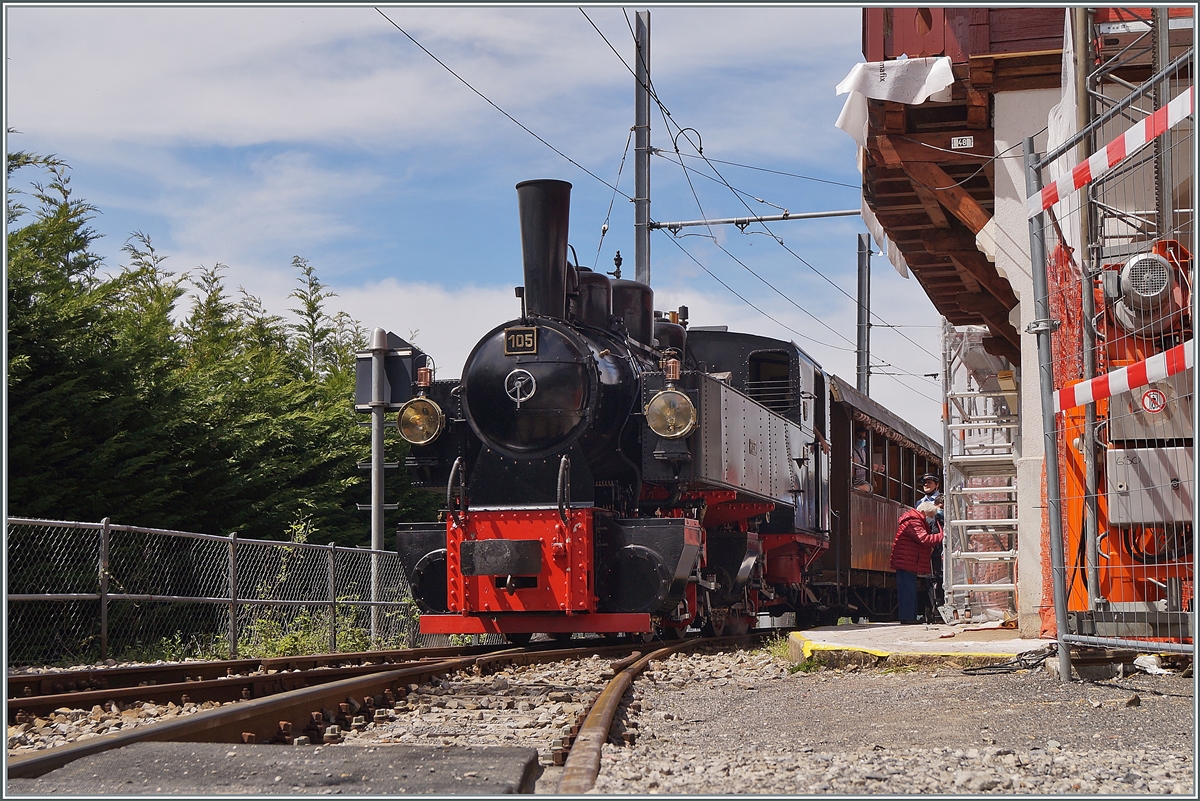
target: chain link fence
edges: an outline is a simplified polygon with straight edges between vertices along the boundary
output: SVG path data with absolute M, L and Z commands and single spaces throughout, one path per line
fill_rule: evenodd
M 1072 644 L 1191 653 L 1194 631 L 1194 414 L 1193 395 L 1194 171 L 1193 53 L 1188 51 L 1137 87 L 1125 82 L 1100 83 L 1096 91 L 1097 116 L 1088 126 L 1044 155 L 1033 152 L 1032 139 L 1026 141 L 1031 249 L 1037 319 L 1030 327 L 1038 336 L 1039 370 L 1046 451 L 1046 532 L 1052 565 L 1049 577 L 1058 640 Z
M 92 661 L 97 658 L 174 659 L 196 656 L 215 658 L 358 651 L 374 648 L 402 648 L 422 645 L 418 612 L 396 553 L 289 542 L 264 541 L 109 524 L 9 518 L 7 522 L 7 660 L 9 665 Z

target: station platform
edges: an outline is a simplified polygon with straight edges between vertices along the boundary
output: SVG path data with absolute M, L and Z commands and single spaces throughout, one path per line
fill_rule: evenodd
M 794 663 L 813 661 L 835 667 L 851 665 L 869 666 L 882 662 L 894 664 L 922 664 L 953 663 L 960 666 L 1006 662 L 1021 654 L 1046 647 L 1052 640 L 1022 639 L 1016 629 L 1001 628 L 997 622 L 976 626 L 953 626 L 942 624 L 859 623 L 820 627 L 790 634 L 788 646 L 789 659 Z

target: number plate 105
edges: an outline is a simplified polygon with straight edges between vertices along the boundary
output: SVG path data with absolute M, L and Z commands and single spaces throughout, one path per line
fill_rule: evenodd
M 536 355 L 538 351 L 538 344 L 537 329 L 533 327 L 516 327 L 504 329 L 504 349 L 505 355 Z

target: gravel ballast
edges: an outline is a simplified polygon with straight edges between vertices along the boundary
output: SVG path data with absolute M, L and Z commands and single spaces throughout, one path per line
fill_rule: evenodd
M 604 753 L 594 794 L 910 794 L 914 793 L 1161 794 L 1194 795 L 1194 680 L 1175 674 L 1137 674 L 1098 682 L 1075 681 L 1065 685 L 1043 668 L 1015 673 L 964 675 L 954 664 L 791 671 L 792 665 L 767 651 L 681 652 L 651 665 L 634 683 Z M 610 659 L 593 657 L 566 663 L 507 668 L 495 674 L 458 673 L 409 687 L 408 697 L 378 721 L 369 718 L 344 733 L 344 743 L 325 748 L 408 746 L 533 747 L 545 771 L 537 792 L 553 792 L 560 769 L 552 767 L 551 752 L 606 681 Z M 203 707 L 144 703 L 121 708 L 60 709 L 51 717 L 8 728 L 10 757 L 198 711 Z
M 634 685 L 642 694 L 635 746 L 606 745 L 595 793 L 909 794 L 913 793 L 1194 794 L 1194 681 L 1177 675 L 1136 675 L 1102 682 L 1073 682 L 1067 686 L 1041 668 L 1027 672 L 968 676 L 951 666 L 858 670 L 826 670 L 790 675 L 769 657 L 738 654 L 673 658 Z

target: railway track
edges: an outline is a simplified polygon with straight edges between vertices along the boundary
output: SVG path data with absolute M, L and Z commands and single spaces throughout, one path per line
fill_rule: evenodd
M 10 703 L 22 698 L 49 696 L 59 694 L 175 683 L 218 680 L 230 677 L 275 672 L 289 672 L 322 668 L 392 664 L 492 652 L 512 647 L 507 645 L 473 646 L 403 649 L 267 658 L 200 661 L 120 667 L 10 672 L 7 678 L 7 697 Z
M 30 674 L 9 674 L 8 695 L 9 724 L 17 723 L 22 712 L 26 717 L 41 716 L 63 706 L 83 708 L 115 702 L 126 704 L 138 701 L 171 701 L 178 704 L 248 700 L 388 669 L 433 662 L 444 659 L 486 654 L 512 648 L 505 645 L 411 649 L 262 659 L 224 660 L 115 668 L 93 668 Z
M 77 759 L 140 742 L 303 743 L 338 743 L 349 731 L 364 730 L 367 724 L 387 725 L 410 708 L 409 700 L 419 701 L 421 710 L 429 709 L 417 688 L 429 690 L 428 682 L 453 675 L 482 677 L 493 673 L 566 660 L 602 659 L 612 677 L 558 742 L 554 756 L 555 764 L 565 764 L 559 792 L 575 792 L 585 784 L 590 788 L 599 767 L 600 753 L 620 704 L 635 676 L 648 664 L 680 649 L 731 642 L 733 638 L 675 641 L 661 648 L 635 643 L 556 647 L 486 649 L 485 653 L 462 653 L 463 649 L 442 649 L 446 654 L 404 652 L 405 662 L 375 662 L 376 655 L 354 655 L 360 664 L 337 667 L 318 667 L 288 676 L 326 675 L 318 685 L 280 690 L 260 697 L 240 698 L 225 705 L 130 730 L 100 736 L 8 759 L 9 778 L 35 778 Z M 122 689 L 159 695 L 165 690 L 213 683 L 237 687 L 238 680 L 211 680 L 138 686 Z M 60 707 L 93 691 L 50 695 Z

